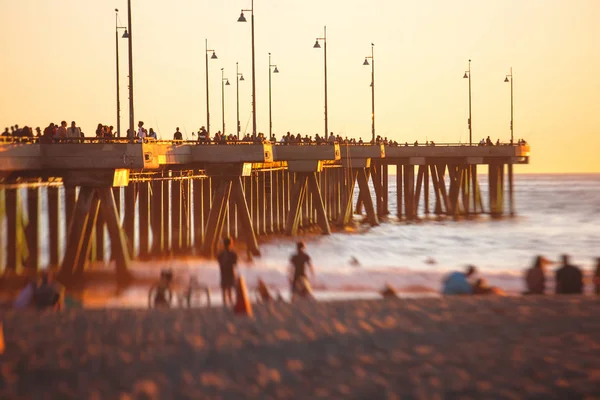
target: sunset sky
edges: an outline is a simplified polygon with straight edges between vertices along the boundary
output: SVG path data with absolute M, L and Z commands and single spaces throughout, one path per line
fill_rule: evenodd
M 515 139 L 524 138 L 532 145 L 531 165 L 518 167 L 517 172 L 600 172 L 600 23 L 600 0 L 454 0 L 391 1 L 387 0 L 305 0 L 301 2 L 255 0 L 257 105 L 258 131 L 268 133 L 268 52 L 281 72 L 273 77 L 273 129 L 279 138 L 283 133 L 323 134 L 323 49 L 312 49 L 316 37 L 322 36 L 326 24 L 328 36 L 329 130 L 343 136 L 369 138 L 371 105 L 370 68 L 361 64 L 375 42 L 376 133 L 398 141 L 468 142 L 468 81 L 462 77 L 472 58 L 473 129 L 474 141 L 489 135 L 493 139 L 510 140 L 510 84 L 502 82 L 512 65 L 514 74 Z M 119 8 L 121 25 L 127 25 L 127 2 L 123 0 L 0 0 L 0 57 L 0 129 L 16 124 L 45 127 L 49 122 L 74 121 L 91 137 L 98 123 L 116 126 L 115 41 L 115 8 Z M 237 23 L 241 8 L 250 8 L 250 0 L 132 0 L 133 28 L 135 121 L 143 120 L 164 138 L 170 138 L 178 125 L 187 139 L 206 122 L 204 39 L 220 58 L 210 61 L 211 132 L 221 129 L 221 67 L 232 85 L 225 88 L 226 133 L 235 133 L 235 64 L 237 60 L 246 80 L 240 83 L 240 105 L 242 132 L 251 132 L 251 44 L 250 13 L 245 13 L 249 23 Z M 121 118 L 123 132 L 128 124 L 127 69 L 127 39 L 120 40 Z

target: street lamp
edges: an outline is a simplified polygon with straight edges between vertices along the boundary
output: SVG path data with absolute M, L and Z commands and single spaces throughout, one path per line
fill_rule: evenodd
M 206 128 L 208 137 L 210 137 L 210 122 L 209 101 L 209 75 L 208 64 L 209 66 L 208 59 L 209 61 L 208 53 L 212 52 L 211 59 L 218 59 L 214 50 L 208 49 L 207 40 L 205 38 L 205 61 L 206 69 L 205 67 L 206 74 L 205 72 L 206 84 L 206 116 L 207 122 Z
M 240 22 L 247 22 L 243 12 L 251 12 L 251 35 L 252 57 L 252 111 L 253 129 L 253 133 L 252 135 L 254 139 L 257 134 L 256 111 L 256 95 L 255 72 L 255 49 L 254 36 L 255 38 L 254 29 L 254 19 L 253 6 L 254 0 L 252 0 L 250 9 L 242 9 L 240 16 L 237 21 Z
M 272 73 L 279 73 L 279 71 L 276 65 L 271 64 L 271 53 L 269 53 L 269 139 L 267 140 L 271 140 L 272 134 L 272 98 L 271 79 Z
M 366 56 L 363 65 L 369 66 L 369 62 L 368 59 L 371 59 L 371 83 L 372 111 L 372 144 L 375 144 L 375 91 L 374 76 L 375 78 L 374 71 L 374 45 L 375 44 L 371 43 L 371 56 Z
M 327 96 L 327 62 L 326 29 L 326 25 L 324 28 L 324 34 L 322 38 L 317 38 L 313 48 L 321 48 L 319 41 L 323 41 L 324 47 L 323 45 L 324 51 L 324 111 L 325 117 L 324 115 L 325 125 L 325 137 L 327 140 L 328 134 L 328 119 Z
M 463 78 L 468 79 L 469 85 L 469 117 L 468 121 L 469 135 L 469 141 L 470 147 L 472 144 L 472 108 L 471 87 L 471 59 L 469 59 L 469 66 L 467 71 L 465 71 Z
M 237 126 L 237 138 L 239 142 L 240 136 L 240 130 L 241 130 L 239 114 L 239 82 L 244 80 L 243 74 L 239 73 L 238 66 L 238 62 L 236 62 L 236 104 Z
M 131 0 L 128 0 L 128 52 L 129 74 L 129 135 L 129 139 L 133 142 L 135 137 L 134 126 L 134 108 L 133 85 L 133 69 L 132 30 L 131 2 Z
M 230 84 L 227 78 L 224 78 L 224 68 L 221 68 L 222 76 L 222 80 L 221 78 L 222 84 L 222 90 L 221 94 L 222 102 L 222 133 L 224 138 L 226 136 L 225 129 L 225 112 L 224 91 L 224 86 L 226 85 L 230 85 Z
M 510 69 L 510 74 L 506 75 L 504 83 L 505 82 L 510 82 L 511 102 L 511 118 L 510 123 L 511 139 L 510 144 L 513 145 L 514 143 L 514 120 L 513 116 L 514 116 L 513 110 L 514 112 L 513 103 L 513 77 L 512 66 Z
M 120 116 L 120 84 L 119 61 L 119 29 L 124 29 L 125 30 L 121 38 L 129 39 L 129 35 L 126 27 L 119 26 L 118 9 L 115 9 L 116 23 L 115 25 L 116 27 L 115 37 L 116 41 L 116 94 L 117 104 L 116 102 L 117 110 L 117 134 L 119 138 L 121 133 Z

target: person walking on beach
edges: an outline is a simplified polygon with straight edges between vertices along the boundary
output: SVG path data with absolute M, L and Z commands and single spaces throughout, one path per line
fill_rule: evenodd
M 453 272 L 446 277 L 443 282 L 442 294 L 446 295 L 450 295 L 473 294 L 473 285 L 469 281 L 469 277 L 473 276 L 476 272 L 476 268 L 471 265 L 467 267 L 466 272 L 458 272 L 460 271 Z
M 547 259 L 542 256 L 537 256 L 532 267 L 526 271 L 525 281 L 527 288 L 527 292 L 524 294 L 545 294 L 545 273 L 544 269 L 545 265 L 549 263 Z
M 581 269 L 576 266 L 570 264 L 569 256 L 565 254 L 562 257 L 563 264 L 561 268 L 556 271 L 556 294 L 583 294 L 583 275 Z
M 232 240 L 229 238 L 224 238 L 223 243 L 224 249 L 217 256 L 220 270 L 222 294 L 223 300 L 223 306 L 233 306 L 233 301 L 232 292 L 236 277 L 236 270 L 238 258 L 237 253 L 231 249 L 232 245 Z
M 315 279 L 315 272 L 309 255 L 305 251 L 305 243 L 301 241 L 296 243 L 297 252 L 290 257 L 291 268 L 290 272 L 291 296 L 291 302 L 295 300 L 296 295 L 302 296 L 311 295 L 310 287 L 307 287 L 308 284 L 306 266 L 310 269 L 313 280 Z

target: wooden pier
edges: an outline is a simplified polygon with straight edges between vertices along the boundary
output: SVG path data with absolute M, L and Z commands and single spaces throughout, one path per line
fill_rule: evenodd
M 40 267 L 39 243 L 42 236 L 47 238 L 50 264 L 60 267 L 60 279 L 66 283 L 77 281 L 92 261 L 104 261 L 105 249 L 110 248 L 110 259 L 115 261 L 117 280 L 128 281 L 131 259 L 196 254 L 210 257 L 214 255 L 220 238 L 228 235 L 245 243 L 250 254 L 260 255 L 258 236 L 274 234 L 297 235 L 300 231 L 316 230 L 329 235 L 334 227 L 343 227 L 352 223 L 356 214 L 365 214 L 364 222 L 376 227 L 383 218 L 390 222 L 419 219 L 429 216 L 459 218 L 485 213 L 495 217 L 515 214 L 513 164 L 528 164 L 530 150 L 528 145 L 474 146 L 450 145 L 397 147 L 380 145 L 315 144 L 199 144 L 195 142 L 151 141 L 135 143 L 84 139 L 74 142 L 41 144 L 35 140 L 20 142 L 0 141 L 0 227 L 6 220 L 6 246 L 0 246 L 0 266 L 4 261 L 5 271 L 19 272 L 24 268 L 36 270 Z M 390 165 L 396 168 L 396 218 L 390 218 Z M 486 191 L 481 190 L 477 174 L 486 167 L 488 186 Z M 47 210 L 47 228 L 42 232 L 42 204 Z

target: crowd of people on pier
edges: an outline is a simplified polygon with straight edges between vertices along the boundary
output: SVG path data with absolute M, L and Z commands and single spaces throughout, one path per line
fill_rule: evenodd
M 452 272 L 443 279 L 441 293 L 445 295 L 469 295 L 492 294 L 505 294 L 500 288 L 488 285 L 486 280 L 482 278 L 476 278 L 477 274 L 477 269 L 473 266 L 468 266 L 464 272 L 460 271 Z M 569 294 L 583 294 L 585 286 L 583 272 L 581 268 L 571 263 L 569 255 L 562 255 L 561 260 L 562 264 L 555 272 L 555 281 L 554 290 L 556 295 Z M 536 256 L 532 267 L 525 271 L 524 281 L 526 289 L 523 293 L 525 295 L 542 295 L 546 294 L 546 267 L 553 263 L 543 256 Z M 600 257 L 595 260 L 597 264 L 593 274 L 592 284 L 594 285 L 594 293 L 600 296 Z
M 288 132 L 277 139 L 275 134 L 268 136 L 261 132 L 254 135 L 247 133 L 243 137 L 233 134 L 226 134 L 218 131 L 212 136 L 203 125 L 197 132 L 191 132 L 193 140 L 200 144 L 225 144 L 248 143 L 268 143 L 284 145 L 296 145 L 300 144 L 323 145 L 327 144 L 360 145 L 376 144 L 395 147 L 424 146 L 436 146 L 435 142 L 427 140 L 424 144 L 417 140 L 411 143 L 407 141 L 403 143 L 378 135 L 375 140 L 369 139 L 343 137 L 332 132 L 328 135 L 303 135 L 299 133 L 295 134 Z M 36 138 L 55 139 L 82 138 L 86 136 L 74 120 L 68 127 L 65 120 L 59 124 L 51 123 L 43 130 L 39 127 L 35 128 L 35 135 L 33 129 L 27 126 L 21 128 L 17 125 L 5 128 L 1 136 L 17 138 Z M 139 121 L 136 130 L 132 133 L 129 128 L 123 138 L 132 138 L 139 141 L 148 140 L 159 140 L 159 134 L 152 128 L 147 129 L 143 120 Z M 109 139 L 121 137 L 113 126 L 98 123 L 95 132 L 95 139 Z M 172 141 L 187 141 L 187 133 L 185 137 L 178 126 L 172 136 Z M 502 145 L 499 139 L 494 144 L 488 135 L 487 139 L 482 138 L 478 144 L 480 146 L 498 146 Z M 517 144 L 522 145 L 526 144 L 525 140 L 519 139 Z M 513 145 L 512 141 L 505 145 Z

